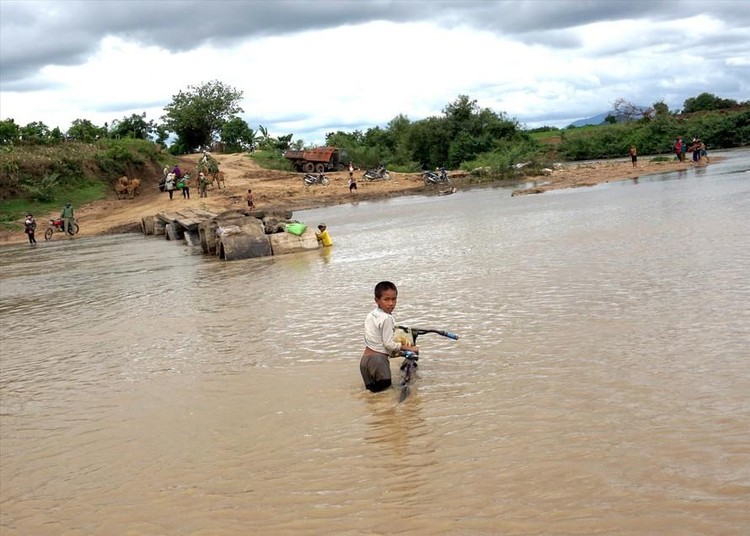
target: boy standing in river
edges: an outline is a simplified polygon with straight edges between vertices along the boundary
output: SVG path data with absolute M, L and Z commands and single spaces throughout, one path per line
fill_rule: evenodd
M 365 348 L 360 363 L 360 370 L 365 388 L 372 392 L 379 392 L 391 387 L 392 382 L 389 359 L 391 355 L 398 356 L 401 350 L 411 351 L 419 354 L 419 347 L 395 342 L 394 337 L 395 322 L 392 313 L 396 306 L 398 293 L 396 285 L 389 281 L 381 281 L 375 286 L 374 296 L 377 307 L 367 315 L 364 324 L 364 334 Z
M 320 224 L 318 227 L 318 232 L 316 232 L 316 237 L 319 243 L 321 243 L 325 247 L 329 247 L 333 245 L 332 240 L 325 224 Z

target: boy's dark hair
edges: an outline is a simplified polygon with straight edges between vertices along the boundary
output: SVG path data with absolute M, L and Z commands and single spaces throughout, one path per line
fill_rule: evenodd
M 396 288 L 395 284 L 389 281 L 381 281 L 376 285 L 374 290 L 374 294 L 377 299 L 381 298 L 384 292 L 388 290 L 393 290 L 397 292 L 397 288 Z

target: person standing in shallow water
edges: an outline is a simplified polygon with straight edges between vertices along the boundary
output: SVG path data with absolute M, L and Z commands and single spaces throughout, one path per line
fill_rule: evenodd
M 327 226 L 324 224 L 320 224 L 318 227 L 318 232 L 316 232 L 316 237 L 319 242 L 325 247 L 329 247 L 333 245 L 332 239 L 331 239 L 330 235 L 327 230 Z
M 400 343 L 394 340 L 395 321 L 392 313 L 396 306 L 398 293 L 395 284 L 389 281 L 381 281 L 375 286 L 374 296 L 377 307 L 367 315 L 364 324 L 364 334 L 365 348 L 360 361 L 360 371 L 366 389 L 372 392 L 379 392 L 391 387 L 392 382 L 389 359 L 392 356 L 398 356 L 401 350 L 419 353 L 419 347 Z
M 25 232 L 28 236 L 29 242 L 32 245 L 36 244 L 37 242 L 35 238 L 35 230 L 37 225 L 35 220 L 32 214 L 28 213 L 25 220 L 24 225 Z

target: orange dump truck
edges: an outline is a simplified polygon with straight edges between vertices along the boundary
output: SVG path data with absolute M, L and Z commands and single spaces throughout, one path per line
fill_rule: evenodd
M 334 171 L 342 169 L 348 161 L 346 151 L 333 147 L 326 146 L 301 151 L 289 150 L 284 153 L 284 157 L 288 159 L 292 165 L 297 171 L 311 173 L 315 172 L 320 173 L 327 171 Z

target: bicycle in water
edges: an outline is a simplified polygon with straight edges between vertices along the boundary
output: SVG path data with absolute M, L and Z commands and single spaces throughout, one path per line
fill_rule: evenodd
M 399 402 L 403 402 L 410 394 L 410 387 L 416 377 L 419 356 L 417 353 L 409 351 L 402 351 L 401 355 L 404 359 L 400 366 L 400 375 L 398 386 L 401 390 L 399 396 Z M 455 333 L 442 330 L 417 328 L 411 328 L 399 325 L 395 327 L 394 340 L 409 345 L 414 346 L 419 335 L 430 333 L 434 333 L 453 340 L 458 340 L 459 336 Z

